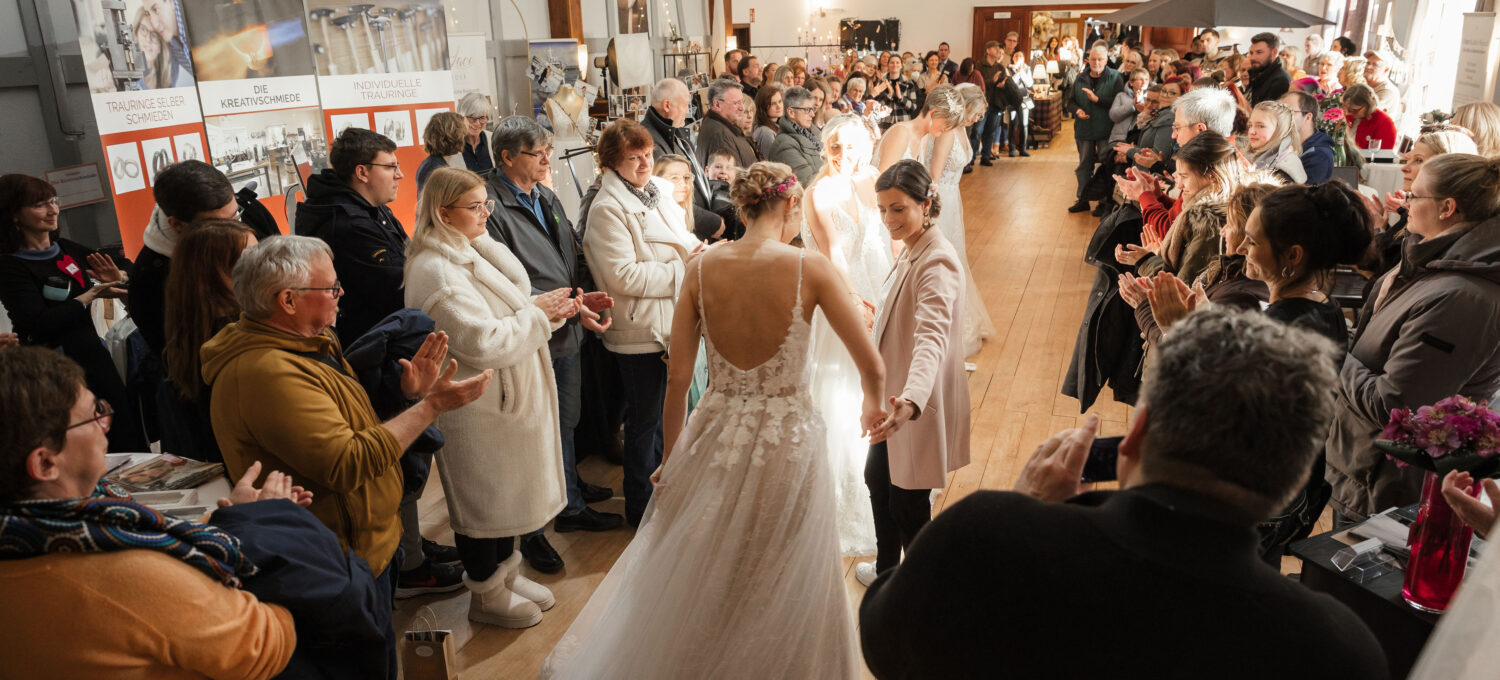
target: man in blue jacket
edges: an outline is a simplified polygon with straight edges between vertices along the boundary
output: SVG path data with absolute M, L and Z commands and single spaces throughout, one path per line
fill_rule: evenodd
M 1290 107 L 1295 114 L 1302 151 L 1300 159 L 1307 176 L 1306 183 L 1310 185 L 1318 184 L 1332 178 L 1335 157 L 1332 138 L 1316 128 L 1315 122 L 1320 114 L 1319 104 L 1313 95 L 1299 90 L 1293 90 L 1282 96 L 1278 101 Z
M 1091 207 L 1083 192 L 1093 175 L 1096 163 L 1105 158 L 1109 148 L 1108 140 L 1114 123 L 1109 116 L 1109 109 L 1115 97 L 1123 88 L 1123 80 L 1118 71 L 1108 68 L 1108 49 L 1101 46 L 1089 51 L 1086 61 L 1087 67 L 1078 76 L 1073 89 L 1074 131 L 1079 157 L 1079 163 L 1075 172 L 1077 180 L 1077 200 L 1068 210 L 1073 213 L 1089 211 Z

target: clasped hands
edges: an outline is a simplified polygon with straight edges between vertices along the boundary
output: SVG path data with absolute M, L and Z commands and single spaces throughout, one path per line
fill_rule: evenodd
M 588 330 L 599 333 L 605 332 L 612 325 L 612 320 L 601 320 L 600 312 L 612 308 L 614 304 L 613 299 L 605 293 L 600 291 L 586 293 L 581 289 L 560 288 L 538 295 L 534 300 L 534 304 L 545 312 L 551 322 L 578 316 L 582 325 Z

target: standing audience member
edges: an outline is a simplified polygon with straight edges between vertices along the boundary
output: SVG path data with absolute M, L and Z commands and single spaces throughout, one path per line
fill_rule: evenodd
M 1320 94 L 1326 96 L 1343 88 L 1339 81 L 1339 74 L 1343 66 L 1343 56 L 1336 52 L 1323 52 L 1315 61 L 1308 70 L 1305 77 L 1295 82 L 1293 88 L 1316 95 Z
M 1110 118 L 1114 123 L 1108 140 L 1112 145 L 1125 144 L 1132 146 L 1128 138 L 1139 116 L 1148 109 L 1146 92 L 1149 87 L 1150 75 L 1144 68 L 1127 73 L 1128 78 L 1121 90 L 1116 96 L 1110 107 Z
M 817 134 L 814 130 L 813 121 L 815 107 L 812 93 L 802 87 L 794 87 L 785 93 L 785 113 L 778 122 L 779 131 L 769 150 L 768 160 L 788 165 L 803 185 L 807 187 L 822 168 L 823 160 Z
M 627 119 L 614 122 L 600 138 L 599 153 L 604 172 L 600 191 L 590 209 L 589 226 L 583 240 L 584 251 L 596 280 L 619 308 L 604 336 L 604 344 L 617 358 L 628 409 L 625 425 L 624 490 L 627 522 L 638 527 L 652 492 L 651 473 L 660 465 L 663 447 L 661 414 L 666 385 L 666 353 L 670 346 L 672 316 L 686 261 L 700 245 L 685 228 L 682 210 L 670 200 L 672 188 L 666 180 L 651 177 L 651 137 L 639 124 Z
M 352 301 L 337 320 L 337 331 L 340 344 L 347 347 L 386 316 L 404 307 L 401 290 L 407 234 L 387 205 L 396 199 L 402 172 L 396 154 L 397 145 L 383 135 L 353 126 L 342 132 L 332 145 L 329 155 L 331 166 L 309 179 L 306 202 L 297 206 L 295 234 L 316 237 L 331 246 L 336 275 Z
M 63 678 L 106 677 L 190 677 L 264 679 L 278 676 L 287 666 L 299 639 L 291 612 L 282 606 L 264 603 L 238 585 L 261 569 L 247 559 L 236 537 L 218 528 L 170 518 L 95 486 L 106 471 L 107 434 L 119 417 L 107 402 L 88 390 L 81 367 L 53 351 L 29 347 L 0 350 L 0 409 L 8 420 L 0 435 L 0 596 L 7 614 L 0 627 L 7 641 L 0 649 L 0 665 L 7 676 Z M 249 498 L 231 494 L 236 505 L 279 496 L 269 483 L 259 495 L 252 487 Z M 65 629 L 81 637 L 70 641 L 59 640 L 58 631 Z M 292 495 L 287 483 L 280 496 Z
M 1364 53 L 1364 83 L 1370 87 L 1375 94 L 1379 109 L 1384 111 L 1393 118 L 1399 117 L 1404 111 L 1400 89 L 1389 78 L 1393 56 L 1388 53 L 1371 50 Z
M 895 123 L 910 120 L 919 108 L 921 94 L 916 84 L 904 74 L 900 59 L 894 56 L 887 61 L 884 71 L 878 76 L 884 84 L 881 92 L 875 98 L 889 109 L 889 113 L 880 122 L 880 127 L 884 129 Z
M 1247 155 L 1251 161 L 1252 169 L 1273 171 L 1292 184 L 1301 184 L 1307 181 L 1307 174 L 1301 163 L 1300 133 L 1297 129 L 1296 115 L 1291 107 L 1275 100 L 1258 103 L 1252 111 L 1249 122 Z
M 878 205 L 887 229 L 905 244 L 887 297 L 880 305 L 874 328 L 876 343 L 886 367 L 889 398 L 890 413 L 870 434 L 871 445 L 865 471 L 875 521 L 877 556 L 875 563 L 863 562 L 856 566 L 856 579 L 868 586 L 878 574 L 896 568 L 902 555 L 931 518 L 931 492 L 945 486 L 947 474 L 969 463 L 969 401 L 961 335 L 965 292 L 962 263 L 957 252 L 934 223 L 941 206 L 926 168 L 915 160 L 901 160 L 882 173 L 876 183 Z
M 232 186 L 222 172 L 203 161 L 189 160 L 168 166 L 154 177 L 152 191 L 157 204 L 142 236 L 143 244 L 130 271 L 130 294 L 126 299 L 126 307 L 147 345 L 159 356 L 166 346 L 165 317 L 167 312 L 165 293 L 171 262 L 178 240 L 192 229 L 193 222 L 200 219 L 235 219 L 239 211 Z
M 960 66 L 950 58 L 951 48 L 947 42 L 941 42 L 938 47 L 937 51 L 940 61 L 940 69 L 949 75 L 950 82 Z
M 758 93 L 758 89 L 762 82 L 763 70 L 758 58 L 753 55 L 746 54 L 739 64 L 738 81 L 742 88 L 743 96 L 753 99 Z M 710 107 L 714 103 L 710 101 Z
M 1391 116 L 1379 108 L 1379 103 L 1372 88 L 1364 84 L 1356 84 L 1346 89 L 1343 96 L 1343 106 L 1348 125 L 1354 132 L 1351 141 L 1359 150 L 1371 149 L 1372 142 L 1380 149 L 1394 149 L 1397 139 L 1397 128 Z
M 564 468 L 571 463 L 559 440 L 559 405 L 548 341 L 579 310 L 568 286 L 537 294 L 520 259 L 486 232 L 492 203 L 483 179 L 468 170 L 444 169 L 435 173 L 419 200 L 416 225 L 406 265 L 406 302 L 431 317 L 437 329 L 449 336 L 448 346 L 463 376 L 500 372 L 502 388 L 437 418 L 446 443 L 437 460 L 457 546 L 471 593 L 469 619 L 511 629 L 534 626 L 556 602 L 550 590 L 520 574 L 521 553 L 514 550 L 515 537 L 541 528 L 568 505 Z M 511 152 L 518 141 L 510 121 L 519 118 L 541 129 L 531 118 L 511 117 L 501 121 L 495 132 L 495 150 L 503 172 L 516 172 Z M 556 556 L 548 545 L 542 552 Z
M 1318 65 L 1321 60 L 1321 55 L 1330 53 L 1324 51 L 1324 42 L 1321 34 L 1317 33 L 1310 33 L 1306 38 L 1304 43 L 1306 54 L 1302 67 L 1308 75 L 1312 75 L 1317 74 L 1319 70 Z
M 112 258 L 58 235 L 60 210 L 54 186 L 38 178 L 20 174 L 0 175 L 0 305 L 9 316 L 20 343 L 56 349 L 82 366 L 90 391 L 115 404 L 121 415 L 119 425 L 108 434 L 111 452 L 143 452 L 149 449 L 136 412 L 110 355 L 97 332 L 91 313 L 95 300 L 111 301 L 126 296 L 124 275 Z
M 485 128 L 493 117 L 493 108 L 488 98 L 481 93 L 471 92 L 463 97 L 457 104 L 457 113 L 465 117 L 467 126 L 467 133 L 462 150 L 465 165 L 469 170 L 482 173 L 492 170 L 494 165 Z
M 979 137 L 973 150 L 975 156 L 979 157 L 979 164 L 985 166 L 993 166 L 994 146 L 998 141 L 1004 121 L 1005 103 L 1002 83 L 1008 75 L 1001 44 L 997 41 L 988 41 L 984 47 L 984 60 L 974 67 L 981 78 L 988 103 L 988 107 L 980 127 Z M 881 164 L 889 168 L 888 162 Z
M 1107 158 L 1108 140 L 1113 124 L 1109 116 L 1109 109 L 1115 97 L 1123 88 L 1123 80 L 1118 72 L 1107 67 L 1108 49 L 1095 47 L 1087 55 L 1087 68 L 1080 72 L 1075 83 L 1071 105 L 1075 112 L 1074 133 L 1080 161 L 1075 171 L 1077 186 L 1075 203 L 1067 209 L 1071 213 L 1090 211 L 1089 201 L 1083 194 L 1094 172 L 1094 165 Z
M 913 80 L 924 96 L 930 93 L 934 87 L 944 84 L 950 84 L 948 72 L 941 68 L 941 60 L 937 51 L 929 51 L 923 59 L 923 69 Z
M 1273 101 L 1286 93 L 1290 88 L 1291 78 L 1282 65 L 1278 55 L 1280 40 L 1274 33 L 1262 32 L 1252 37 L 1248 54 L 1250 71 L 1249 104 L 1252 107 L 1264 101 Z
M 503 245 L 523 267 L 530 285 L 527 296 L 539 296 L 561 289 L 571 292 L 587 286 L 588 270 L 579 256 L 581 248 L 575 231 L 556 194 L 541 183 L 551 174 L 551 135 L 530 116 L 507 116 L 494 128 L 492 153 L 497 162 L 497 171 L 489 178 L 486 198 L 471 213 L 484 209 L 489 238 Z M 559 454 L 565 479 L 566 505 L 557 516 L 555 530 L 564 533 L 578 530 L 603 531 L 620 526 L 621 516 L 596 512 L 585 504 L 609 499 L 613 494 L 609 489 L 582 482 L 577 473 L 574 432 L 580 421 L 582 380 L 580 353 L 585 328 L 572 316 L 548 333 L 552 377 L 548 389 L 555 394 L 561 444 Z M 564 562 L 537 526 L 520 540 L 520 553 L 535 570 L 550 574 L 561 570 Z M 448 200 L 428 207 L 443 208 L 449 216 L 441 224 L 425 210 L 419 211 L 419 219 L 429 219 L 432 230 L 445 231 L 467 217 Z M 412 270 L 408 266 L 406 302 L 413 303 Z M 601 308 L 607 296 L 592 292 L 585 298 Z M 480 248 L 480 241 L 475 242 L 473 250 L 489 260 L 488 248 Z M 465 183 L 451 177 L 454 192 Z M 449 244 L 458 244 L 449 233 Z M 460 207 L 474 202 L 461 200 Z M 476 259 L 473 266 L 484 266 Z M 438 330 L 445 330 L 439 319 Z
M 166 343 L 163 353 L 165 372 L 183 407 L 177 417 L 186 424 L 195 459 L 218 462 L 223 458 L 212 432 L 208 396 L 201 369 L 200 348 L 225 326 L 237 320 L 241 312 L 232 288 L 232 271 L 242 252 L 258 242 L 251 228 L 235 220 L 211 219 L 198 222 L 179 242 L 192 257 L 183 259 L 173 269 L 166 282 Z
M 1006 114 L 1009 118 L 1009 130 L 1008 157 L 1030 157 L 1027 147 L 1029 131 L 1029 110 L 1034 106 L 1031 96 L 1031 90 L 1034 84 L 1033 75 L 1025 51 L 1017 49 L 1012 52 L 1007 86 L 1010 91 L 1007 101 L 1010 111 Z
M 659 157 L 655 162 L 652 169 L 652 176 L 667 179 L 673 187 L 673 201 L 684 211 L 686 231 L 693 234 L 701 241 L 708 241 L 722 239 L 725 229 L 725 220 L 713 212 L 695 205 L 695 194 L 690 160 L 682 156 L 672 154 Z
M 1328 480 L 1333 486 L 1332 503 L 1338 520 L 1359 520 L 1389 507 L 1417 502 L 1423 474 L 1418 468 L 1399 468 L 1372 445 L 1395 408 L 1419 408 L 1458 393 L 1473 399 L 1489 399 L 1500 384 L 1500 251 L 1500 159 L 1463 154 L 1446 154 L 1424 161 L 1408 196 L 1408 231 L 1399 265 L 1380 277 L 1359 316 L 1361 323 L 1342 369 L 1335 423 L 1328 440 Z
M 466 120 L 461 114 L 445 111 L 434 115 L 429 121 L 422 134 L 423 146 L 428 155 L 419 166 L 416 173 L 416 181 L 418 192 L 422 190 L 428 176 L 435 170 L 442 167 L 466 167 L 462 154 L 468 134 Z
M 1120 264 L 1134 265 L 1142 275 L 1153 276 L 1159 271 L 1167 271 L 1186 281 L 1195 281 L 1219 251 L 1218 242 L 1221 229 L 1227 219 L 1227 200 L 1241 182 L 1242 168 L 1235 146 L 1217 133 L 1205 132 L 1197 135 L 1176 154 L 1175 180 L 1180 193 L 1179 198 L 1169 206 L 1160 190 L 1152 190 L 1150 179 L 1118 182 L 1124 195 L 1140 202 L 1144 222 L 1142 238 L 1154 246 L 1116 246 L 1115 255 Z M 1160 219 L 1152 213 L 1177 212 L 1166 232 L 1156 239 L 1154 229 Z
M 755 99 L 756 114 L 754 124 L 749 135 L 754 144 L 758 158 L 767 158 L 775 137 L 779 130 L 779 121 L 784 115 L 784 91 L 790 87 L 778 83 L 761 88 Z
M 1346 58 L 1359 55 L 1358 49 L 1352 39 L 1344 36 L 1338 36 L 1333 39 L 1332 45 L 1334 49 L 1339 52 Z
M 1379 227 L 1386 224 L 1385 213 L 1396 212 L 1398 217 L 1396 222 L 1378 231 L 1369 262 L 1362 265 L 1366 276 L 1373 280 L 1366 285 L 1364 297 L 1368 298 L 1374 279 L 1399 264 L 1407 234 L 1407 225 L 1409 217 L 1408 200 L 1414 182 L 1426 160 L 1446 153 L 1476 154 L 1476 144 L 1463 128 L 1449 125 L 1426 131 L 1414 142 L 1412 148 L 1404 157 L 1402 166 L 1403 186 L 1401 190 L 1389 193 L 1384 198 L 1384 202 L 1375 206 L 1380 209 Z
M 1293 116 L 1296 133 L 1301 149 L 1299 159 L 1306 176 L 1305 182 L 1311 184 L 1321 184 L 1332 177 L 1335 157 L 1332 138 L 1316 128 L 1316 122 L 1321 116 L 1319 103 L 1313 95 L 1304 91 L 1294 90 L 1282 96 L 1278 101 L 1288 107 Z
M 744 95 L 741 85 L 725 78 L 712 81 L 708 89 L 709 110 L 700 126 L 695 156 L 701 165 L 707 165 L 707 159 L 712 152 L 721 149 L 727 150 L 734 158 L 737 167 L 747 167 L 758 159 L 754 144 L 739 126 L 744 114 Z M 748 62 L 755 57 L 746 57 Z
M 724 55 L 724 62 L 723 77 L 727 77 L 739 81 L 739 64 L 747 53 L 743 50 L 737 49 L 727 51 Z
M 1120 449 L 1116 466 L 1121 490 L 1080 493 L 1080 477 L 1099 423 L 1093 415 L 1079 428 L 1062 431 L 1038 447 L 1022 471 L 1014 492 L 980 491 L 942 512 L 908 549 L 906 561 L 871 585 L 862 603 L 859 628 L 866 662 L 875 677 L 1158 677 L 1218 666 L 1249 638 L 1278 651 L 1274 655 L 1237 655 L 1233 676 L 1271 678 L 1293 668 L 1302 677 L 1388 678 L 1383 650 L 1361 619 L 1339 601 L 1288 580 L 1257 558 L 1255 525 L 1278 511 L 1301 486 L 1329 423 L 1337 377 L 1325 358 L 1332 348 L 1324 339 L 1257 314 L 1214 307 L 1192 314 L 1166 335 L 1146 371 L 1140 408 Z M 1137 618 L 1158 622 L 1149 629 L 1118 624 Z M 1102 608 L 1098 616 L 1077 617 L 1083 606 Z
M 1451 123 L 1469 130 L 1478 148 L 1477 154 L 1486 157 L 1500 156 L 1500 105 L 1490 102 L 1472 102 L 1455 108 Z
M 1345 57 L 1338 73 L 1338 82 L 1341 89 L 1346 89 L 1355 85 L 1364 83 L 1363 69 L 1364 61 L 1362 57 Z

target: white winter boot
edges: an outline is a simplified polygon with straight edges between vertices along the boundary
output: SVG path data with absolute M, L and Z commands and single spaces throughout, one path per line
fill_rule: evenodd
M 512 629 L 529 628 L 541 622 L 542 614 L 536 603 L 525 597 L 514 592 L 506 585 L 508 564 L 511 568 L 509 574 L 513 576 L 516 570 L 514 562 L 521 558 L 518 551 L 484 581 L 474 581 L 466 573 L 462 579 L 471 592 L 471 602 L 468 618 L 474 621 Z
M 547 587 L 531 580 L 521 574 L 520 565 L 523 557 L 520 551 L 516 550 L 513 554 L 498 566 L 497 574 L 503 574 L 506 587 L 516 594 L 534 603 L 542 611 L 550 610 L 555 604 L 555 597 Z

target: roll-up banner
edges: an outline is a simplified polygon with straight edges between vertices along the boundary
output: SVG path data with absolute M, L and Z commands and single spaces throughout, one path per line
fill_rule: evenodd
M 398 147 L 395 153 L 403 173 L 396 199 L 388 206 L 409 232 L 413 227 L 417 197 L 416 170 L 426 156 L 421 135 L 433 114 L 454 109 L 454 93 L 444 7 L 437 0 L 383 4 L 352 4 L 345 0 L 307 0 L 307 19 L 314 46 L 324 121 L 332 139 L 349 126 L 370 129 L 391 139 Z
M 155 203 L 151 190 L 156 173 L 178 160 L 207 158 L 194 66 L 190 59 L 183 9 L 178 0 L 73 0 L 79 27 L 80 45 L 114 202 L 125 252 L 133 257 L 142 246 L 141 238 Z
M 327 166 L 328 139 L 321 113 L 313 49 L 308 33 L 303 0 L 185 0 L 187 21 L 211 162 L 227 176 L 236 191 L 251 185 L 285 233 L 290 233 L 289 207 L 294 207 L 308 175 Z

